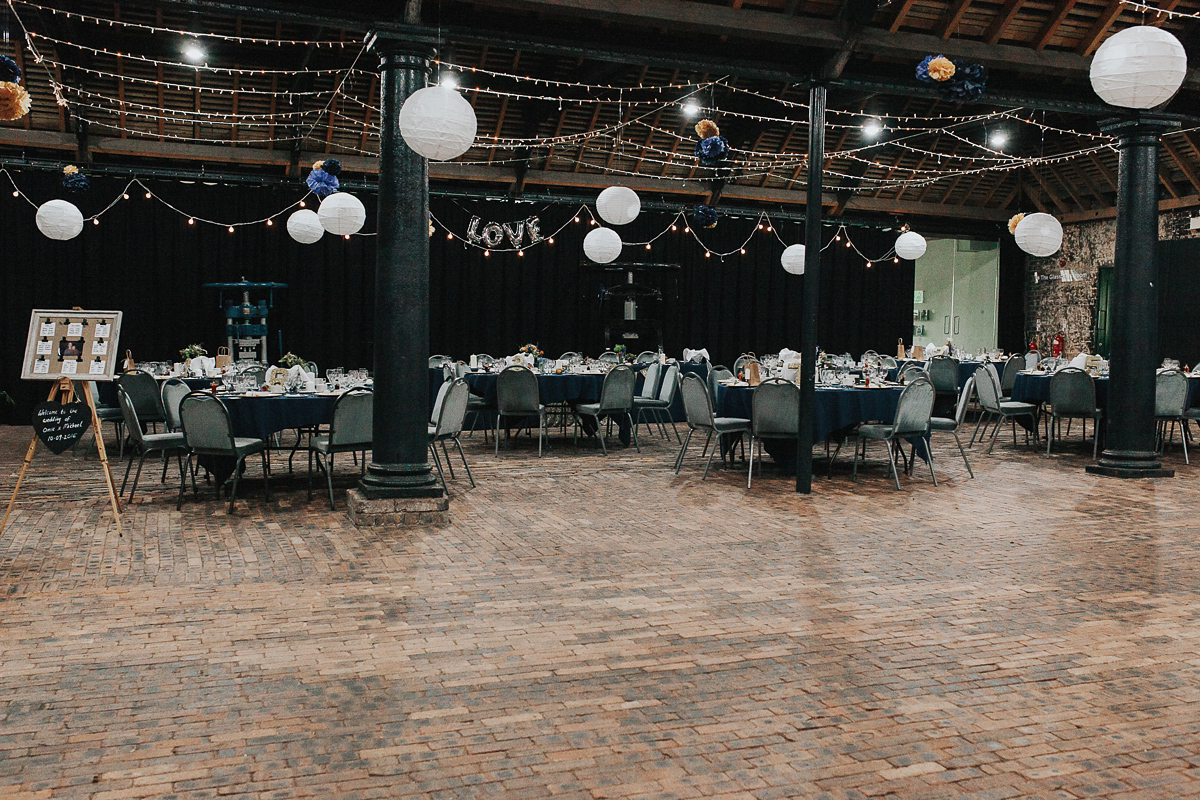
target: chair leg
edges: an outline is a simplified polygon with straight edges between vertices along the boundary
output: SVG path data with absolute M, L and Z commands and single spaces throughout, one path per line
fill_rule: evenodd
M 640 446 L 638 440 L 636 427 L 632 425 L 633 421 L 630 412 L 626 412 L 626 416 L 630 423 L 632 431 L 632 436 L 633 442 L 635 446 L 636 451 L 640 453 Z
M 970 465 L 959 437 L 957 431 L 952 431 L 953 434 L 961 455 L 968 470 L 970 476 L 973 480 L 973 471 Z
M 891 443 L 889 440 L 889 462 L 890 472 L 895 484 L 895 488 L 899 491 L 901 487 L 899 483 L 895 460 L 890 451 L 891 447 Z
M 128 462 L 121 488 L 118 494 L 123 495 L 128 482 L 129 476 L 133 463 L 133 454 L 132 451 Z
M 1046 454 L 1048 457 L 1051 453 L 1051 445 L 1053 438 L 1054 430 L 1054 426 L 1057 420 L 1052 417 L 1050 421 L 1050 425 L 1049 434 L 1047 437 L 1047 447 Z
M 857 469 L 859 461 L 860 449 L 861 449 L 863 458 L 865 459 L 866 440 L 860 437 L 858 441 L 855 444 L 855 458 L 853 467 L 852 478 L 853 483 L 857 481 Z
M 547 435 L 545 411 L 539 412 L 539 458 L 541 458 L 543 453 L 543 443 Z
M 705 480 L 711 464 L 713 458 L 716 452 L 719 447 L 719 443 L 709 454 L 708 459 L 706 463 L 705 469 L 702 475 L 702 480 Z M 720 438 L 718 437 L 718 443 Z
M 440 459 L 434 442 L 430 442 L 429 447 L 436 468 L 443 485 L 443 489 L 447 494 L 449 494 Z
M 190 465 L 192 454 L 188 452 L 187 457 L 187 462 L 182 471 L 181 476 L 179 493 L 177 499 L 177 511 L 181 510 L 182 502 L 186 486 L 186 480 L 188 469 Z
M 325 467 L 327 482 L 328 494 L 331 510 L 336 510 L 332 484 L 332 474 L 334 466 L 334 461 L 335 453 L 329 452 L 325 460 Z
M 597 437 L 600 441 L 604 455 L 607 456 L 606 441 L 605 443 L 606 434 L 600 430 L 600 419 L 597 415 Z M 609 419 L 609 423 L 611 426 L 611 416 Z
M 235 465 L 233 476 L 233 483 L 231 489 L 231 493 L 228 513 L 232 514 L 234 510 L 234 504 L 241 471 L 244 464 L 244 457 L 239 457 Z
M 465 453 L 457 436 L 455 436 L 453 441 L 454 441 L 459 451 L 462 462 L 472 487 L 474 489 L 476 485 L 465 457 Z
M 675 467 L 675 474 L 679 473 L 683 462 L 686 451 L 695 430 L 689 428 L 686 438 L 682 441 L 681 446 L 676 458 Z
M 451 479 L 456 479 L 453 467 L 445 444 L 445 440 L 441 441 L 442 452 L 445 457 L 446 463 L 449 470 Z
M 498 458 L 499 431 L 500 429 L 500 420 L 501 418 L 499 413 L 497 413 L 494 434 L 494 443 L 495 447 L 494 454 Z
M 933 465 L 933 456 L 932 447 L 927 445 L 925 448 L 928 459 L 927 464 L 933 481 L 934 487 L 937 487 L 937 480 Z M 915 473 L 915 453 L 914 456 L 914 461 L 913 470 Z M 915 444 L 914 446 L 914 454 L 915 452 Z
M 268 503 L 271 501 L 271 496 L 269 482 L 269 474 L 270 472 L 266 448 L 261 451 L 264 485 L 264 490 L 265 498 Z
M 310 444 L 310 449 L 308 450 L 307 495 L 308 500 L 312 501 L 312 493 L 313 485 L 312 481 L 313 473 L 313 451 Z
M 756 441 L 752 432 L 750 439 L 750 458 L 747 485 L 747 489 L 750 489 L 752 484 L 752 478 L 754 466 L 755 446 Z M 761 442 L 759 445 L 761 449 Z
M 127 502 L 132 503 L 133 496 L 140 478 L 140 474 L 147 454 L 147 452 L 143 451 L 139 460 L 138 466 L 129 495 Z
M 997 435 L 1003 420 L 1002 416 L 1001 414 L 1001 418 L 994 427 L 991 437 L 989 448 L 987 452 L 990 454 L 992 453 Z

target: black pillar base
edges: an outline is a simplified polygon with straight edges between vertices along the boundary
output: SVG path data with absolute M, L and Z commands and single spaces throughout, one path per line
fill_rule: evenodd
M 1158 454 L 1153 451 L 1138 451 L 1104 450 L 1097 464 L 1086 466 L 1086 473 L 1123 478 L 1141 478 L 1174 477 L 1175 471 L 1171 469 L 1164 469 L 1158 459 Z
M 359 480 L 358 488 L 370 499 L 410 497 L 417 498 L 439 498 L 444 496 L 444 490 L 430 470 L 429 462 L 409 464 L 371 464 L 366 475 Z

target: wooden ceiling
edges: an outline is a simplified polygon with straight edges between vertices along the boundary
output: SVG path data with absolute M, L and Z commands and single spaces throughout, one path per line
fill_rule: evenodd
M 829 82 L 825 203 L 832 214 L 896 215 L 1001 221 L 1017 210 L 1045 210 L 1069 221 L 1113 215 L 1118 156 L 1096 125 L 1106 113 L 1086 82 L 1090 56 L 1107 35 L 1134 24 L 1156 24 L 1172 30 L 1195 58 L 1200 20 L 1147 12 L 1116 0 L 894 0 L 879 7 L 874 0 L 645 0 L 617 4 L 607 0 L 427 0 L 410 11 L 442 38 L 440 71 L 456 72 L 479 120 L 478 144 L 457 163 L 431 165 L 435 185 L 503 195 L 588 194 L 618 180 L 671 202 L 782 206 L 803 205 L 809 81 L 816 75 Z M 90 163 L 94 169 L 129 169 L 163 165 L 297 176 L 324 153 L 341 157 L 349 176 L 374 173 L 378 143 L 378 60 L 362 46 L 374 26 L 401 24 L 407 9 L 394 2 L 362 2 L 342 17 L 325 2 L 113 2 L 109 0 L 14 0 L 0 51 L 20 62 L 35 107 L 23 120 L 0 124 L 0 155 Z M 1200 130 L 1188 126 L 1164 138 L 1160 154 L 1160 195 L 1164 209 L 1200 205 Z M 977 103 L 949 104 L 912 78 L 915 64 L 930 52 L 979 61 L 989 68 L 989 90 Z M 681 108 L 687 98 L 707 108 L 735 149 L 729 170 L 717 171 L 696 164 L 694 122 Z M 207 68 L 188 66 L 181 52 L 187 40 L 175 30 L 296 42 L 284 45 L 202 38 Z M 1194 71 L 1166 110 L 1185 114 L 1200 111 L 1200 83 Z M 1162 10 L 1200 15 L 1200 0 L 1163 0 Z M 867 118 L 881 119 L 886 129 L 874 138 L 861 129 Z M 999 131 L 1009 138 L 1001 147 L 991 137 Z

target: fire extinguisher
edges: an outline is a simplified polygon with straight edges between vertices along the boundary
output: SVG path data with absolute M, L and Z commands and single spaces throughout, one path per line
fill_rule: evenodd
M 1052 356 L 1056 358 L 1060 357 L 1063 352 L 1065 342 L 1061 332 L 1054 337 L 1052 347 Z

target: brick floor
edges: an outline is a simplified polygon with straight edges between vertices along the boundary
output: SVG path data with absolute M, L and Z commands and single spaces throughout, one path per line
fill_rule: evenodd
M 1072 444 L 1049 459 L 1001 442 L 993 456 L 973 452 L 976 480 L 969 480 L 956 454 L 939 445 L 940 487 L 919 474 L 895 493 L 878 455 L 856 486 L 841 464 L 805 498 L 769 465 L 748 493 L 743 470 L 723 470 L 702 484 L 696 457 L 672 475 L 673 448 L 649 439 L 640 454 L 619 447 L 609 456 L 558 442 L 543 460 L 525 437 L 495 458 L 477 437 L 467 446 L 480 487 L 453 482 L 450 527 L 410 530 L 357 530 L 318 497 L 307 502 L 303 481 L 278 478 L 272 503 L 263 502 L 255 465 L 233 516 L 209 493 L 175 511 L 173 489 L 151 476 L 116 537 L 94 460 L 40 453 L 9 528 L 0 538 L 0 798 L 429 797 L 1179 798 L 1200 796 L 1200 547 L 1196 538 L 1200 483 L 1175 453 L 1176 479 L 1127 483 L 1086 475 L 1084 448 Z M 0 493 L 7 500 L 29 429 L 0 427 Z M 353 484 L 353 465 L 344 463 L 339 484 Z

